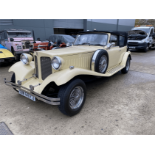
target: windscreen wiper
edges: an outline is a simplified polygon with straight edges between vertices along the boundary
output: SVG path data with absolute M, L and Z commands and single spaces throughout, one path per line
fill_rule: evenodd
M 83 43 L 80 45 L 89 44 L 90 47 L 90 43 Z
M 104 45 L 100 44 L 89 44 L 92 45 L 101 46 L 105 46 Z

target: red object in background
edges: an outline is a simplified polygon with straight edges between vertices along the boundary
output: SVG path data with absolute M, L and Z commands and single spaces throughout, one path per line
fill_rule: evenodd
M 54 47 L 53 46 L 49 46 L 49 42 L 41 42 L 37 43 L 34 43 L 34 49 L 32 50 L 37 51 L 39 47 L 40 48 L 41 48 L 45 50 L 50 50 Z M 59 48 L 60 47 L 66 47 L 66 45 L 67 44 L 64 43 L 60 44 Z
M 39 48 L 41 48 L 45 50 L 49 50 L 50 48 L 48 45 L 50 44 L 47 42 L 41 42 L 39 43 L 34 43 L 34 51 L 35 51 Z M 40 45 L 40 46 L 39 47 L 39 45 Z
M 60 47 L 66 47 L 66 45 L 67 44 L 64 43 L 60 44 L 59 48 Z

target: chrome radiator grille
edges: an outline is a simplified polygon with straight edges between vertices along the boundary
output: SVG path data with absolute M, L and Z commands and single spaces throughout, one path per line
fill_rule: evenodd
M 37 56 L 35 56 L 35 74 L 37 78 L 38 76 L 38 63 Z
M 48 76 L 51 74 L 52 74 L 51 61 L 52 60 L 48 57 L 42 57 L 40 58 L 41 64 L 41 70 L 42 80 L 43 80 Z

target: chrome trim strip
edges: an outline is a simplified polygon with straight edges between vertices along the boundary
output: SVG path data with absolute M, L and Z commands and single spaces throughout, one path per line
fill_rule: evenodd
M 27 88 L 11 82 L 6 80 L 7 79 L 4 79 L 4 83 L 8 86 L 18 89 L 25 91 L 31 95 L 37 98 L 37 99 L 42 101 L 51 105 L 60 105 L 60 98 L 53 98 L 42 95 L 35 92 Z
M 22 83 L 22 82 L 26 81 L 34 77 L 36 77 L 34 73 L 33 76 L 26 79 L 24 78 L 22 81 L 18 80 L 17 82 L 20 86 Z
M 97 50 L 97 52 L 96 50 L 92 58 L 91 63 L 91 70 L 94 71 L 95 71 L 95 61 L 98 54 L 101 50 Z

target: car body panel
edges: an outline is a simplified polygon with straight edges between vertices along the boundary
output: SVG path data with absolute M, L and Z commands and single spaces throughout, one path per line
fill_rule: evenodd
M 34 72 L 34 63 L 32 60 L 29 65 L 25 65 L 20 61 L 16 63 L 10 67 L 9 72 L 14 72 L 16 76 L 16 84 L 18 80 L 24 80 L 22 79 L 27 78 L 31 77 Z
M 126 65 L 127 58 L 131 55 L 130 51 L 127 51 L 127 47 L 124 40 L 124 45 L 123 47 L 119 46 L 114 46 L 108 47 L 107 45 L 105 46 L 80 45 L 79 45 L 62 48 L 55 50 L 39 51 L 35 51 L 33 57 L 34 55 L 34 61 L 29 62 L 29 65 L 25 65 L 21 62 L 18 62 L 12 66 L 9 70 L 9 72 L 14 72 L 16 77 L 16 83 L 21 82 L 21 86 L 30 89 L 30 85 L 35 86 L 33 91 L 37 93 L 42 94 L 42 93 L 46 86 L 53 82 L 58 86 L 65 84 L 77 76 L 83 76 L 87 75 L 99 77 L 107 77 L 111 76 L 119 71 L 125 67 Z M 108 66 L 106 72 L 103 74 L 92 70 L 91 66 L 92 62 L 92 58 L 94 54 L 97 50 L 107 52 L 108 57 L 109 61 L 108 62 Z M 55 56 L 59 57 L 61 60 L 61 67 L 57 70 L 53 69 L 51 65 L 51 61 Z M 43 71 L 48 72 L 48 68 L 46 71 L 46 66 L 51 67 L 50 73 L 44 78 L 42 76 Z M 108 38 L 108 42 L 109 44 L 109 39 L 111 35 L 110 33 L 107 33 L 109 37 Z M 36 74 L 36 68 L 38 68 L 38 72 Z M 42 57 L 46 59 L 43 61 Z M 118 33 L 117 31 L 116 34 Z M 51 72 L 52 69 L 52 74 Z
M 0 49 L 0 52 L 3 52 L 1 53 L 0 54 L 0 60 L 2 58 L 6 58 L 15 57 L 13 55 L 9 50 L 5 49 Z
M 109 73 L 109 71 L 118 66 L 125 67 L 128 56 L 131 54 L 129 50 L 128 52 L 123 53 L 123 57 L 121 62 L 118 64 L 112 67 L 108 68 L 106 73 L 104 74 L 98 73 L 91 70 L 90 69 L 88 66 L 81 68 L 76 67 L 73 69 L 69 69 L 69 67 L 53 73 L 54 74 L 49 75 L 45 80 L 43 80 L 39 78 L 34 78 L 34 77 L 29 80 L 22 83 L 22 86 L 29 88 L 29 85 L 33 84 L 34 85 L 38 85 L 36 84 L 41 83 L 41 85 L 35 88 L 34 91 L 38 92 L 36 93 L 41 93 L 46 86 L 47 85 L 51 82 L 55 82 L 57 86 L 59 86 L 66 83 L 76 76 L 81 75 L 90 75 L 94 76 L 107 77 L 111 76 L 116 72 Z M 16 84 L 18 80 L 22 81 L 25 78 L 31 78 L 35 71 L 35 66 L 33 61 L 29 64 L 31 65 L 24 65 L 22 62 L 18 62 L 12 66 L 9 70 L 9 72 L 14 72 L 16 76 Z M 75 66 L 81 65 L 81 63 L 80 61 L 76 61 L 77 65 Z M 73 60 L 70 61 L 74 62 L 74 57 Z M 90 60 L 91 59 L 88 59 L 88 63 Z M 70 60 L 70 57 L 67 58 Z M 92 55 L 93 53 L 89 54 Z M 77 57 L 76 54 L 75 57 Z M 92 56 L 88 57 L 91 58 L 91 57 Z M 38 76 L 41 77 L 41 75 Z M 66 58 L 65 60 L 67 60 Z

